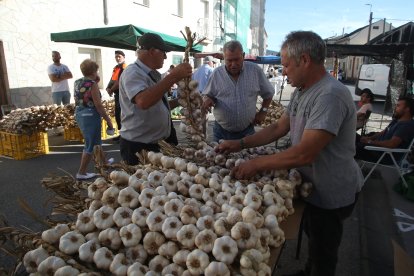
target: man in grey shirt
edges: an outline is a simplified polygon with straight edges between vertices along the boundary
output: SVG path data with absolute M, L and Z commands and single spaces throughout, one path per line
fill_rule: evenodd
M 223 47 L 223 52 L 225 65 L 219 67 L 214 70 L 203 92 L 204 96 L 205 95 L 202 108 L 204 112 L 208 111 L 214 106 L 213 113 L 216 121 L 213 130 L 215 142 L 224 139 L 238 139 L 254 133 L 254 125 L 263 122 L 275 91 L 260 67 L 256 64 L 249 62 L 244 62 L 244 54 L 242 45 L 237 41 L 229 41 Z M 257 97 L 260 95 L 263 100 L 261 108 L 258 113 L 256 110 Z
M 138 59 L 127 67 L 121 76 L 119 86 L 121 113 L 121 119 L 122 127 L 120 131 L 120 151 L 122 159 L 129 165 L 134 165 L 138 164 L 138 159 L 136 153 L 144 149 L 148 151 L 159 151 L 158 141 L 164 139 L 168 142 L 171 132 L 175 130 L 172 125 L 170 114 L 170 108 L 175 108 L 178 104 L 178 100 L 167 102 L 166 93 L 173 84 L 186 77 L 191 77 L 192 73 L 192 67 L 187 63 L 180 64 L 173 69 L 165 78 L 161 79 L 161 75 L 156 69 L 162 68 L 167 52 L 174 49 L 166 44 L 158 34 L 146 33 L 138 39 L 139 48 L 137 49 Z
M 363 186 L 363 177 L 360 169 L 354 159 L 355 145 L 356 110 L 351 96 L 346 87 L 326 73 L 324 66 L 326 47 L 322 39 L 316 33 L 299 31 L 290 33 L 282 45 L 281 52 L 283 72 L 289 79 L 292 86 L 296 87 L 287 110 L 276 123 L 251 136 L 234 141 L 225 141 L 219 145 L 219 151 L 224 152 L 237 151 L 244 147 L 253 147 L 267 144 L 285 135 L 290 131 L 292 147 L 277 154 L 260 157 L 245 162 L 233 169 L 233 175 L 239 179 L 247 179 L 259 172 L 275 169 L 283 169 L 298 168 L 305 180 L 313 182 L 313 190 L 309 197 L 305 199 L 307 203 L 303 215 L 305 231 L 309 239 L 309 255 L 305 270 L 291 275 L 334 276 L 336 267 L 338 249 L 341 241 L 343 228 L 343 220 L 351 215 L 357 196 Z

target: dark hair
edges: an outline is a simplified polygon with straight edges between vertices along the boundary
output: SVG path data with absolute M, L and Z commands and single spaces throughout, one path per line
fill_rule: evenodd
M 370 103 L 374 102 L 374 98 L 375 98 L 373 93 L 371 91 L 367 90 L 363 90 L 361 94 L 361 95 L 363 94 L 367 94 L 365 95 L 369 98 L 370 102 Z
M 57 51 L 52 51 L 52 54 L 59 54 L 59 55 L 61 54 Z
M 398 101 L 404 101 L 406 106 L 407 108 L 408 106 L 411 116 L 411 118 L 414 114 L 414 99 L 408 96 L 403 96 L 399 98 Z
M 96 62 L 90 59 L 85 59 L 80 65 L 80 69 L 82 73 L 84 76 L 88 76 L 98 71 L 99 66 Z

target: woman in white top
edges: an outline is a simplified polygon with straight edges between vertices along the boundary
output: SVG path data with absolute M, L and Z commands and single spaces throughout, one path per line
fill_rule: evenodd
M 357 130 L 363 127 L 363 126 L 368 118 L 367 119 L 366 112 L 368 111 L 372 112 L 373 108 L 371 103 L 374 101 L 374 96 L 372 92 L 368 91 L 363 91 L 360 97 L 360 104 L 359 102 L 360 107 L 358 111 L 357 112 Z

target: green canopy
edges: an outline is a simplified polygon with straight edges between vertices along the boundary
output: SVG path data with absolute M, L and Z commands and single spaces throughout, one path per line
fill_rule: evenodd
M 148 32 L 155 33 L 161 36 L 167 45 L 174 47 L 174 50 L 184 52 L 186 45 L 186 40 L 183 38 L 176 37 L 142 28 L 131 25 L 120 26 L 99 28 L 92 28 L 66 32 L 55 33 L 51 33 L 51 40 L 57 42 L 68 42 L 91 45 L 108 47 L 121 49 L 136 50 L 136 44 L 137 38 Z M 202 52 L 202 47 L 200 44 L 192 48 L 192 52 Z

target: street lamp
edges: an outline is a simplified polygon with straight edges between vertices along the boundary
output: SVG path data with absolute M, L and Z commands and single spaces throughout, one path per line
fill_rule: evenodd
M 371 27 L 373 14 L 371 10 L 372 10 L 372 4 L 366 4 L 364 5 L 369 5 L 370 7 L 369 25 L 368 33 L 367 42 L 368 43 L 369 43 L 371 34 Z

